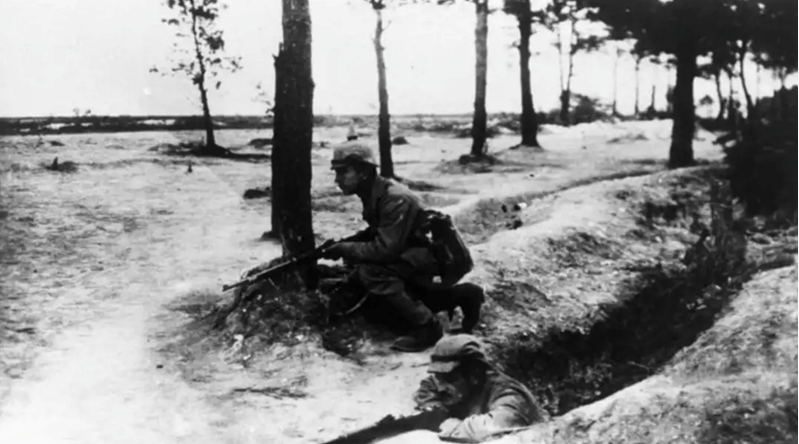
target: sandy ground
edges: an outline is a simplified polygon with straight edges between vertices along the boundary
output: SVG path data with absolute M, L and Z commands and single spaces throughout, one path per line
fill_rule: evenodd
M 24 199 L 21 206 L 10 205 L 12 224 L 28 216 L 36 232 L 21 241 L 15 264 L 7 269 L 15 279 L 4 281 L 4 293 L 26 297 L 25 305 L 41 316 L 35 327 L 42 345 L 33 351 L 4 344 L 4 363 L 11 363 L 4 389 L 11 383 L 13 391 L 4 397 L 0 427 L 0 442 L 175 442 L 183 438 L 201 442 L 218 442 L 214 424 L 218 414 L 206 407 L 201 393 L 188 387 L 151 348 L 159 342 L 159 332 L 171 325 L 161 305 L 188 287 L 235 274 L 253 255 L 273 254 L 266 245 L 255 245 L 249 237 L 264 223 L 260 215 L 244 210 L 229 188 L 207 167 L 197 167 L 193 175 L 184 175 L 182 169 L 145 162 L 128 164 L 122 168 L 86 168 L 76 175 L 59 177 L 32 171 L 21 173 L 15 180 L 25 187 L 9 198 Z M 25 274 L 25 267 L 36 267 L 37 272 Z M 34 362 L 25 359 L 36 354 Z
M 310 343 L 293 349 L 275 348 L 256 355 L 246 354 L 236 342 L 219 352 L 191 356 L 174 350 L 188 316 L 169 307 L 192 296 L 237 278 L 241 269 L 278 256 L 277 247 L 256 240 L 269 226 L 269 206 L 264 200 L 244 201 L 240 196 L 246 187 L 269 184 L 269 165 L 202 159 L 188 175 L 185 161 L 147 151 L 150 146 L 195 138 L 196 134 L 137 133 L 57 137 L 65 146 L 36 145 L 36 138 L 6 138 L 2 143 L 2 246 L 4 251 L 1 289 L 5 327 L 0 352 L 5 377 L 0 382 L 0 442 L 101 442 L 208 443 L 318 442 L 370 423 L 390 413 L 408 413 L 411 407 L 409 395 L 425 372 L 426 355 L 372 354 L 364 366 L 343 360 Z M 475 174 L 446 162 L 467 151 L 469 140 L 409 134 L 410 145 L 395 147 L 398 175 L 439 185 L 445 189 L 424 194 L 431 203 L 463 218 L 482 198 L 525 197 L 561 190 L 548 201 L 543 224 L 528 212 L 524 222 L 543 237 L 573 227 L 607 224 L 610 212 L 584 190 L 602 188 L 584 183 L 621 173 L 633 175 L 661 170 L 667 154 L 670 126 L 666 121 L 584 126 L 566 130 L 547 128 L 541 139 L 546 153 L 504 152 L 504 163 L 490 172 Z M 336 207 L 315 214 L 316 231 L 323 237 L 339 236 L 360 226 L 358 203 L 333 200 Z M 314 191 L 319 203 L 331 196 L 332 176 L 327 167 L 330 149 L 314 150 Z M 252 130 L 219 133 L 220 144 L 231 147 L 242 146 L 251 138 L 264 136 Z M 77 174 L 58 174 L 40 168 L 54 157 L 79 163 Z M 697 158 L 716 159 L 721 155 L 706 132 L 695 146 Z M 319 131 L 315 140 L 342 141 L 346 127 Z M 491 141 L 492 152 L 514 145 L 516 137 L 504 136 Z M 511 245 L 513 232 L 503 232 L 491 241 Z M 266 389 L 277 386 L 290 387 L 277 395 Z M 474 235 L 470 240 L 480 244 L 491 237 Z M 568 191 L 571 186 L 582 184 L 583 191 Z

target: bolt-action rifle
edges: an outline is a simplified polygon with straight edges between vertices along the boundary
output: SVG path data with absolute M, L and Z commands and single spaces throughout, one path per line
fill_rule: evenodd
M 366 444 L 417 430 L 425 430 L 437 432 L 443 422 L 447 419 L 448 415 L 447 411 L 443 409 L 434 409 L 423 411 L 414 415 L 400 417 L 396 417 L 389 415 L 372 425 L 367 427 L 326 442 L 323 444 Z
M 417 414 L 401 417 L 396 417 L 389 415 L 372 425 L 329 441 L 322 444 L 369 444 L 381 441 L 399 435 L 419 430 L 425 430 L 435 432 L 439 432 L 441 425 L 450 416 L 446 409 L 439 407 L 423 411 Z M 442 442 L 474 444 L 498 437 L 531 429 L 533 426 L 507 428 L 491 433 L 479 440 L 472 437 L 457 437 L 439 436 L 438 439 Z
M 312 251 L 290 258 L 286 261 L 262 270 L 253 269 L 243 279 L 234 283 L 223 285 L 222 291 L 226 291 L 241 287 L 246 287 L 260 282 L 308 262 L 314 261 L 320 259 L 325 251 L 329 250 L 333 246 L 340 243 L 350 241 L 354 236 L 342 239 L 327 241 Z
M 234 311 L 244 300 L 251 296 L 251 292 L 247 292 L 248 288 L 299 266 L 303 264 L 317 260 L 322 257 L 325 252 L 335 245 L 344 242 L 355 240 L 359 234 L 355 235 L 341 239 L 328 241 L 311 251 L 288 259 L 284 262 L 263 269 L 255 268 L 248 271 L 241 280 L 231 284 L 223 285 L 222 289 L 224 292 L 235 289 L 238 289 L 235 294 L 233 302 L 219 313 L 214 324 L 217 328 L 221 327 L 228 315 Z

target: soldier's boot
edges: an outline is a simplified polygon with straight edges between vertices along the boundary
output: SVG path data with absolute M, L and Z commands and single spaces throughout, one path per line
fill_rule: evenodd
M 408 335 L 402 336 L 395 340 L 391 347 L 394 350 L 405 352 L 421 352 L 435 345 L 443 336 L 443 329 L 434 316 L 427 323 L 412 330 Z
M 470 333 L 479 321 L 480 317 L 481 307 L 485 300 L 485 295 L 484 290 L 481 286 L 471 283 L 465 283 L 452 286 L 453 302 L 454 306 L 449 311 L 450 320 L 453 316 L 454 307 L 460 307 L 463 315 L 461 327 L 457 332 Z

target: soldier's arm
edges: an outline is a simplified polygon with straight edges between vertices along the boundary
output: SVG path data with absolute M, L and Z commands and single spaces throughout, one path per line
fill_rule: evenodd
M 441 435 L 445 437 L 464 438 L 480 441 L 497 432 L 511 428 L 528 426 L 537 421 L 531 416 L 529 401 L 523 396 L 511 388 L 506 388 L 493 399 L 489 406 L 488 412 L 482 414 L 469 416 L 458 425 Z
M 415 408 L 420 411 L 435 408 L 440 408 L 443 406 L 440 401 L 438 394 L 438 391 L 435 380 L 431 377 L 427 377 L 421 381 L 420 386 L 414 394 L 413 399 L 415 403 Z
M 374 231 L 370 228 L 366 228 L 356 233 L 351 237 L 349 238 L 348 242 L 366 242 L 370 241 L 374 239 Z
M 344 242 L 339 248 L 345 258 L 374 262 L 390 262 L 396 260 L 404 250 L 408 239 L 412 231 L 417 211 L 412 204 L 410 199 L 404 196 L 385 197 L 389 199 L 380 215 L 380 223 L 374 231 L 374 239 L 364 242 Z

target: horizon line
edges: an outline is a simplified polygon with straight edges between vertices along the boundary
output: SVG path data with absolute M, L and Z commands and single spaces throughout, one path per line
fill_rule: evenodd
M 82 119 L 105 118 L 146 118 L 157 119 L 180 118 L 203 118 L 203 114 L 91 114 L 86 116 L 64 115 L 54 115 L 0 116 L 0 120 L 50 119 Z M 393 113 L 389 115 L 392 117 L 455 117 L 472 116 L 474 112 L 461 112 L 431 113 Z M 373 117 L 378 118 L 379 114 L 365 113 L 321 113 L 319 114 L 314 114 L 314 117 L 341 117 L 339 118 Z M 258 118 L 271 119 L 273 117 L 259 114 L 211 114 L 212 119 L 221 117 L 226 118 L 236 117 L 243 118 Z M 509 115 L 521 115 L 520 111 L 496 111 L 486 113 L 490 116 L 499 114 Z M 549 112 L 537 110 L 536 113 Z

